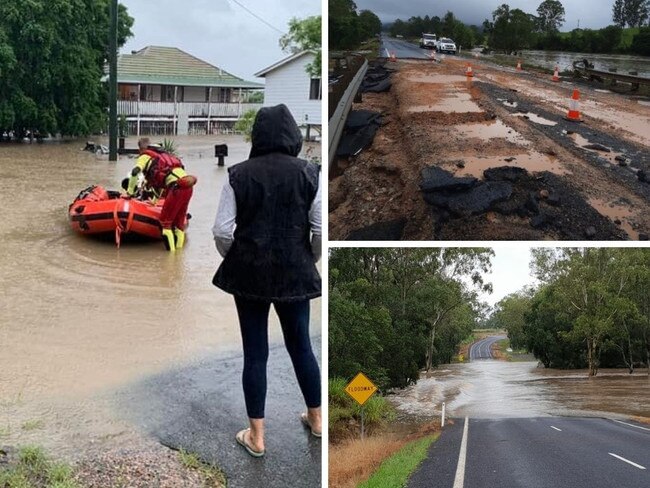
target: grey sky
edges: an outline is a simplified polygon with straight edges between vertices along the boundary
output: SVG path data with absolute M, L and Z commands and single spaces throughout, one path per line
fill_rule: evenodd
M 135 20 L 133 28 L 134 37 L 128 40 L 121 52 L 126 53 L 151 45 L 177 47 L 246 80 L 263 82 L 263 79 L 254 79 L 253 74 L 285 57 L 278 43 L 281 34 L 254 17 L 232 0 L 120 0 L 128 9 L 129 13 Z M 286 32 L 289 20 L 293 17 L 301 18 L 321 14 L 321 0 L 237 0 L 243 5 L 277 29 Z
M 542 0 L 458 0 L 451 2 L 445 2 L 426 0 L 413 0 L 402 2 L 397 2 L 393 0 L 354 0 L 359 9 L 367 9 L 373 11 L 384 21 L 391 21 L 399 18 L 406 20 L 412 16 L 443 16 L 449 9 L 461 20 L 466 23 L 480 25 L 487 18 L 491 19 L 491 14 L 499 5 L 506 3 L 512 8 L 519 8 L 527 13 L 536 14 L 536 11 Z M 611 24 L 613 0 L 561 0 L 566 12 L 565 17 L 566 21 L 561 30 L 569 31 L 577 27 L 578 19 L 582 28 L 601 28 Z
M 509 294 L 517 291 L 521 289 L 525 286 L 533 284 L 536 280 L 530 273 L 529 267 L 530 259 L 530 248 L 521 246 L 512 246 L 505 245 L 494 247 L 495 255 L 492 261 L 492 273 L 486 276 L 486 281 L 492 282 L 493 288 L 493 293 L 483 295 L 483 299 L 492 306 Z

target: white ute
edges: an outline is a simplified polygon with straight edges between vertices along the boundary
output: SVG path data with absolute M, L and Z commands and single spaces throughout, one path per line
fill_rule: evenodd
M 435 34 L 423 33 L 420 42 L 420 47 L 422 48 L 431 49 L 435 49 L 436 45 L 436 36 Z
M 436 44 L 437 51 L 442 53 L 446 53 L 455 54 L 457 49 L 454 41 L 448 38 L 441 38 Z

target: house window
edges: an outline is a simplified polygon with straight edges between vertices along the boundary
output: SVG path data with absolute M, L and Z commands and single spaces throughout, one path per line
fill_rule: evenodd
M 322 86 L 320 77 L 316 79 L 312 79 L 311 78 L 309 99 L 312 100 L 321 100 L 322 98 L 322 92 L 321 88 Z
M 141 85 L 140 88 L 140 100 L 143 101 L 154 101 L 154 85 Z
M 184 87 L 178 85 L 178 87 L 167 85 L 162 86 L 162 91 L 161 100 L 164 102 L 173 102 L 174 98 L 175 88 L 176 90 L 176 101 L 181 102 L 184 100 Z

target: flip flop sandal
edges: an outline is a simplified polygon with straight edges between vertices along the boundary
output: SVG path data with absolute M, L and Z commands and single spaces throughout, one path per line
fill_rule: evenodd
M 317 438 L 321 438 L 322 434 L 314 431 L 308 419 L 307 413 L 303 413 L 300 415 L 300 419 L 304 426 L 310 429 L 311 434 Z
M 256 458 L 264 457 L 265 451 L 255 451 L 245 440 L 245 434 L 251 430 L 248 428 L 238 432 L 236 435 L 236 439 L 237 443 L 241 445 L 250 455 Z

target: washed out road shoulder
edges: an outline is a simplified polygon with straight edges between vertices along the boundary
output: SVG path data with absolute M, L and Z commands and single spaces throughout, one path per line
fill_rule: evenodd
M 634 169 L 648 170 L 650 154 L 622 130 L 609 135 L 611 121 L 600 120 L 597 113 L 585 124 L 573 128 L 574 132 L 589 131 L 606 136 L 606 144 L 631 157 L 629 168 L 610 161 L 601 154 L 583 148 L 568 135 L 562 133 L 568 123 L 556 122 L 557 127 L 546 127 L 518 116 L 498 99 L 516 98 L 528 110 L 544 111 L 556 120 L 563 119 L 564 109 L 527 93 L 507 91 L 517 84 L 536 84 L 535 80 L 511 78 L 493 68 L 482 68 L 471 87 L 466 88 L 462 61 L 447 59 L 442 64 L 423 62 L 389 63 L 398 67 L 390 94 L 366 94 L 360 107 L 384 113 L 384 124 L 377 133 L 372 147 L 354 158 L 338 162 L 339 174 L 330 183 L 330 230 L 334 239 L 344 239 L 356 231 L 404 219 L 397 239 L 450 239 L 471 236 L 480 239 L 603 239 L 645 238 L 650 228 L 647 198 L 648 184 L 634 178 Z M 434 164 L 454 174 L 465 175 L 474 170 L 480 178 L 482 167 L 538 165 L 540 160 L 543 166 L 512 184 L 513 192 L 507 201 L 494 200 L 474 215 L 445 217 L 445 201 L 440 208 L 425 204 L 420 187 L 422 169 Z M 611 97 L 590 90 L 589 95 L 607 106 Z M 631 103 L 617 100 L 616 109 L 640 110 Z M 453 109 L 470 103 L 476 104 L 476 112 Z M 551 87 L 562 100 L 566 87 Z M 502 124 L 502 134 L 483 136 Z

